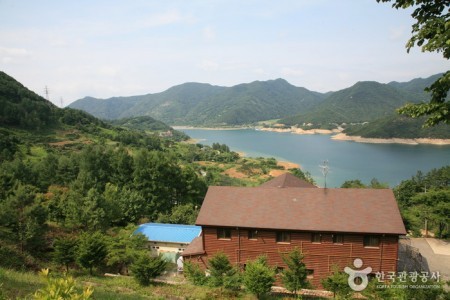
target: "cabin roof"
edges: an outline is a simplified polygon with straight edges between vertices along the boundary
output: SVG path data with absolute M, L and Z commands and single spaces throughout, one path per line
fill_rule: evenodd
M 133 234 L 141 233 L 146 236 L 149 241 L 166 242 L 173 243 L 191 243 L 192 240 L 200 235 L 201 230 L 201 226 L 187 225 L 172 224 L 152 223 L 146 223 L 141 225 L 137 228 Z
M 300 188 L 317 188 L 316 186 L 291 174 L 292 173 L 285 173 L 279 176 L 278 176 L 273 179 L 266 182 L 259 186 L 262 187 L 268 187 L 289 188 L 295 187 Z
M 182 253 L 181 255 L 183 256 L 187 256 L 200 255 L 205 253 L 203 246 L 203 238 L 201 234 L 200 236 L 195 238 Z
M 407 234 L 393 192 L 389 189 L 360 189 L 300 188 L 296 187 L 282 188 L 270 188 L 262 187 L 210 187 L 206 195 L 195 225 L 222 227 L 234 227 L 285 230 L 335 232 L 387 234 Z

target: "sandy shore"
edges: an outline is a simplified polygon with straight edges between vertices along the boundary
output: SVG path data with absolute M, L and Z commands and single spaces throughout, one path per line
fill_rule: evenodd
M 303 135 L 318 134 L 328 134 L 339 133 L 343 130 L 339 129 L 328 130 L 324 129 L 314 129 L 304 130 L 300 128 L 298 128 L 292 127 L 287 129 L 275 128 L 258 128 L 258 130 L 263 131 L 267 131 L 285 133 L 291 133 Z
M 300 128 L 291 127 L 287 129 L 275 128 L 261 128 L 258 130 L 265 131 L 299 134 L 305 135 L 312 134 L 336 134 L 330 137 L 334 140 L 347 141 L 351 141 L 363 143 L 391 144 L 400 144 L 417 145 L 421 144 L 444 145 L 450 145 L 450 139 L 442 139 L 420 138 L 413 139 L 393 138 L 388 139 L 378 138 L 364 138 L 360 136 L 349 136 L 344 133 L 342 133 L 342 129 L 324 130 L 326 129 L 316 129 L 304 130 Z
M 202 127 L 184 126 L 171 126 L 173 129 L 178 130 L 238 130 L 253 129 L 253 127 Z
M 376 138 L 364 138 L 360 136 L 349 136 L 344 133 L 338 133 L 330 138 L 334 140 L 347 141 L 351 141 L 365 143 L 391 144 L 393 143 L 400 144 L 417 145 L 421 144 L 444 145 L 450 145 L 450 139 L 436 139 L 422 138 L 412 139 L 392 138 L 388 139 Z

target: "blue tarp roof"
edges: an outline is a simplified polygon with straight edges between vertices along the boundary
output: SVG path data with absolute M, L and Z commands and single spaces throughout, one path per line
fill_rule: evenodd
M 171 224 L 151 223 L 147 223 L 139 226 L 137 230 L 133 234 L 141 233 L 145 235 L 149 241 L 169 242 L 178 243 L 190 243 L 195 237 L 199 236 L 201 230 L 201 226 L 187 225 Z

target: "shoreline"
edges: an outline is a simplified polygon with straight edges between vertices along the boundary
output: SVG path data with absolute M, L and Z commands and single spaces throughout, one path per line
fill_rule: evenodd
M 185 126 L 170 126 L 175 130 L 237 130 L 254 129 L 254 127 L 203 127 Z
M 349 136 L 344 133 L 339 133 L 331 137 L 331 139 L 339 141 L 350 141 L 362 143 L 385 144 L 396 144 L 417 145 L 424 144 L 441 146 L 450 145 L 450 139 L 443 139 L 421 138 L 410 139 L 398 138 L 388 138 L 390 139 L 382 138 L 366 138 L 359 136 Z
M 341 128 L 331 130 L 321 129 L 314 129 L 304 130 L 300 128 L 291 128 L 286 129 L 276 128 L 258 128 L 258 130 L 263 131 L 275 132 L 282 133 L 289 133 L 303 135 L 322 134 L 327 135 L 331 135 L 331 140 L 342 141 L 350 141 L 362 143 L 381 144 L 397 144 L 414 145 L 418 145 L 422 144 L 429 145 L 446 146 L 450 145 L 450 139 L 419 138 L 408 139 L 406 138 L 366 138 L 359 136 L 350 136 L 342 132 L 344 130 Z
M 324 129 L 312 129 L 304 130 L 300 128 L 290 128 L 286 129 L 278 128 L 245 127 L 229 127 L 231 128 L 223 127 L 204 127 L 182 126 L 173 126 L 171 127 L 177 130 L 185 129 L 196 130 L 246 130 L 251 129 L 261 131 L 281 133 L 289 133 L 303 135 L 309 135 L 318 134 L 331 135 L 331 140 L 342 141 L 350 141 L 362 143 L 381 144 L 393 144 L 416 145 L 425 145 L 448 146 L 450 145 L 450 139 L 420 138 L 366 138 L 359 136 L 350 136 L 342 132 L 342 128 L 330 130 Z

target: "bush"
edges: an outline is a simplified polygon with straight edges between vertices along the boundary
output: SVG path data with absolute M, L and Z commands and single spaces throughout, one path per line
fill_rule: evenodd
M 100 232 L 90 233 L 85 232 L 80 236 L 77 254 L 77 261 L 79 265 L 85 268 L 89 269 L 91 276 L 93 267 L 97 267 L 103 262 L 106 257 L 107 253 L 107 245 L 104 236 Z
M 232 275 L 233 271 L 234 271 L 232 266 L 227 256 L 223 253 L 218 252 L 210 259 L 208 263 L 210 274 L 209 284 L 214 287 L 224 286 L 224 278 L 227 274 Z
M 248 291 L 256 295 L 259 300 L 264 294 L 269 293 L 273 284 L 275 281 L 275 271 L 267 265 L 265 257 L 261 257 L 253 261 L 248 262 L 243 278 L 244 284 Z
M 332 274 L 326 278 L 322 279 L 321 283 L 326 290 L 333 292 L 334 299 L 336 296 L 340 299 L 341 298 L 346 299 L 351 297 L 352 291 L 348 283 L 348 275 L 345 273 L 339 270 L 337 266 L 333 266 L 332 270 L 333 270 Z
M 184 274 L 188 281 L 195 285 L 201 286 L 206 284 L 208 279 L 205 275 L 204 271 L 202 271 L 198 264 L 196 264 L 189 262 L 184 262 L 183 270 Z
M 75 288 L 76 284 L 75 280 L 71 277 L 63 278 L 50 278 L 48 275 L 48 269 L 43 269 L 40 274 L 46 277 L 47 281 L 47 286 L 35 292 L 33 298 L 37 300 L 47 300 L 51 299 L 66 300 L 88 300 L 94 291 L 89 287 L 83 290 L 82 294 L 78 294 Z
M 158 276 L 166 269 L 167 263 L 161 256 L 155 257 L 150 257 L 146 251 L 142 251 L 139 255 L 135 262 L 131 266 L 131 270 L 135 279 L 137 280 L 140 285 L 147 286 L 150 284 L 151 279 L 155 278 Z
M 283 262 L 289 267 L 282 272 L 282 280 L 287 290 L 292 291 L 295 295 L 301 289 L 309 286 L 309 283 L 307 279 L 307 272 L 305 264 L 303 262 L 304 257 L 300 251 L 296 247 L 295 249 L 283 257 Z

